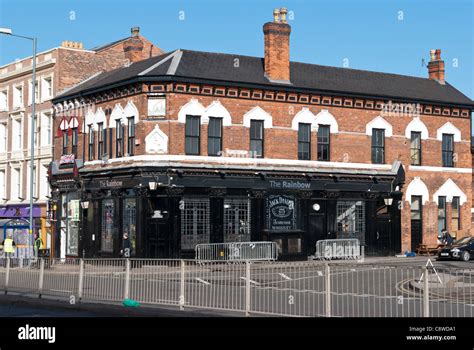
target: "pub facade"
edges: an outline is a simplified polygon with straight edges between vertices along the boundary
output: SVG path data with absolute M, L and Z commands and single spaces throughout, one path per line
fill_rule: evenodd
M 133 257 L 162 258 L 193 257 L 196 244 L 247 241 L 276 241 L 283 259 L 304 258 L 314 254 L 316 241 L 323 239 L 358 238 L 369 255 L 388 255 L 411 249 L 419 243 L 435 241 L 440 221 L 432 220 L 442 202 L 447 209 L 445 219 L 449 227 L 457 225 L 459 234 L 469 234 L 470 230 L 471 182 L 470 126 L 472 101 L 447 84 L 431 73 L 427 79 L 289 62 L 289 37 L 291 30 L 281 9 L 273 21 L 264 25 L 265 58 L 181 50 L 177 50 L 87 80 L 55 99 L 55 118 L 54 160 L 48 169 L 56 220 L 56 256 L 115 257 L 120 255 L 123 233 L 129 233 Z M 440 66 L 441 58 L 433 54 L 431 64 Z M 395 114 L 391 106 L 405 106 Z M 462 155 L 454 160 L 453 148 Z

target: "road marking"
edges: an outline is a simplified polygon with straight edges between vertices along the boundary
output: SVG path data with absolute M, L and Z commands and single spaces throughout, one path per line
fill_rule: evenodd
M 200 282 L 207 285 L 210 285 L 211 283 L 200 278 L 196 277 L 195 279 Z
M 283 273 L 278 273 L 281 277 L 287 280 L 291 280 L 292 279 L 285 274 Z
M 249 282 L 256 285 L 260 285 L 260 283 L 252 280 L 250 278 Z M 242 276 L 243 277 L 239 277 L 242 278 L 240 279 L 247 280 L 247 278 Z

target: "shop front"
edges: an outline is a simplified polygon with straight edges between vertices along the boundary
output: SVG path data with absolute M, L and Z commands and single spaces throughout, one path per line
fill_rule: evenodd
M 30 212 L 30 208 L 28 204 L 20 204 L 16 205 L 10 205 L 0 208 L 0 221 L 1 237 L 0 241 L 3 242 L 8 237 L 12 237 L 16 245 L 16 254 L 15 256 L 27 258 L 33 256 L 33 249 L 34 235 L 29 232 Z M 44 224 L 42 208 L 37 205 L 33 205 L 33 224 L 34 232 L 43 235 L 44 231 Z
M 322 239 L 358 238 L 365 247 L 365 254 L 382 255 L 399 252 L 401 248 L 400 212 L 398 203 L 401 198 L 400 187 L 403 183 L 403 167 L 394 172 L 375 176 L 349 174 L 336 177 L 331 174 L 322 174 L 310 176 L 294 173 L 254 173 L 239 171 L 228 171 L 224 173 L 202 169 L 186 169 L 135 168 L 103 172 L 81 170 L 80 190 L 74 198 L 69 195 L 67 202 L 76 201 L 73 208 L 78 208 L 80 227 L 78 231 L 78 255 L 86 257 L 119 257 L 122 246 L 122 235 L 127 232 L 131 243 L 131 256 L 143 258 L 167 258 L 194 257 L 195 244 L 208 243 L 252 241 L 276 241 L 281 259 L 304 259 L 308 256 L 314 254 L 316 242 Z M 67 237 L 71 237 L 71 227 L 67 225 Z M 69 209 L 74 217 L 76 209 Z

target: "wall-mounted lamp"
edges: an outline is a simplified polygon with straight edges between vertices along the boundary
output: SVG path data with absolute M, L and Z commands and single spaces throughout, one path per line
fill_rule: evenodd
M 316 203 L 312 205 L 312 207 L 314 211 L 319 211 L 320 209 L 320 204 Z
M 150 190 L 156 190 L 158 184 L 156 183 L 158 182 L 150 182 L 148 183 Z
M 390 206 L 392 204 L 393 200 L 393 198 L 384 198 L 385 205 Z
M 82 201 L 81 204 L 82 209 L 88 209 L 89 205 L 89 201 Z

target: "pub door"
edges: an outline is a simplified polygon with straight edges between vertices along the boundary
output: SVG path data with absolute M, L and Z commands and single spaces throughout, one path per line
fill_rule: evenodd
M 147 218 L 145 227 L 147 240 L 146 241 L 145 249 L 147 258 L 169 258 L 170 256 L 169 248 L 170 244 L 170 240 L 168 220 L 159 218 Z
M 325 202 L 321 201 L 316 202 L 311 202 L 310 212 L 309 216 L 307 238 L 306 242 L 306 247 L 307 255 L 311 255 L 315 253 L 316 246 L 316 242 L 320 240 L 328 239 L 327 228 L 327 224 L 326 207 Z M 317 211 L 312 208 L 316 205 Z
M 373 255 L 386 255 L 389 253 L 390 243 L 390 227 L 391 229 L 390 218 L 387 216 L 378 216 L 376 219 L 375 229 L 373 233 L 369 242 L 367 242 L 368 254 Z
M 380 256 L 389 254 L 390 248 L 391 226 L 391 221 L 389 207 L 385 205 L 383 201 L 375 202 L 370 203 L 370 209 L 373 210 L 373 220 L 368 221 L 370 226 L 370 222 L 374 223 L 374 227 L 367 227 L 367 232 L 365 246 L 366 251 L 364 253 L 368 255 L 376 255 Z

